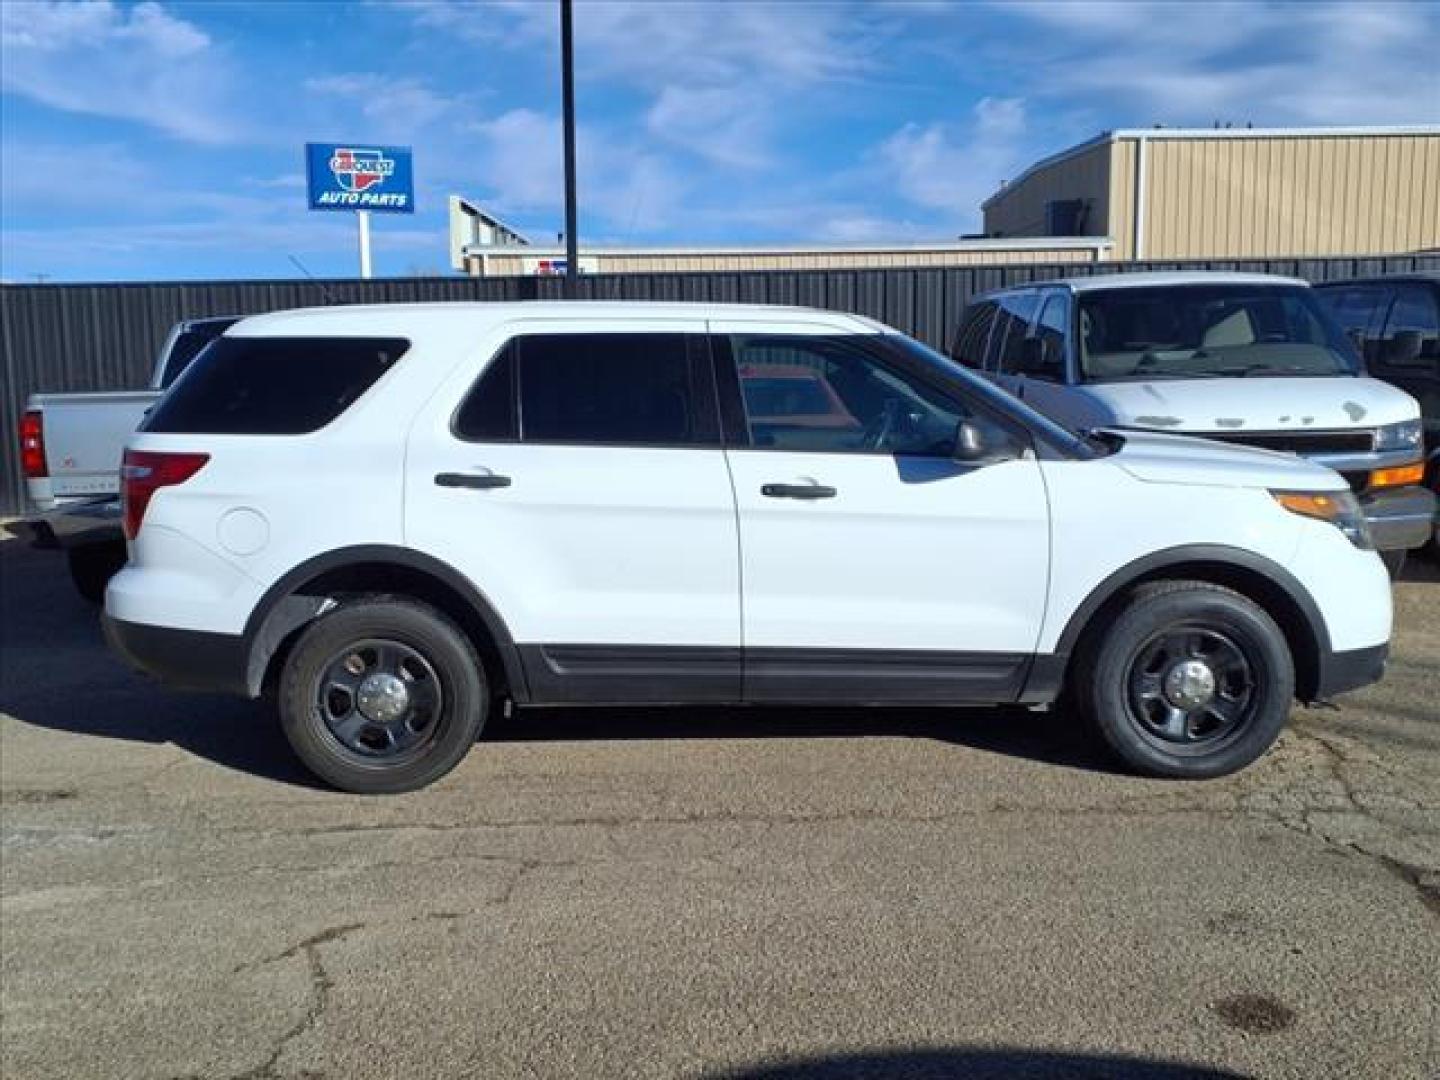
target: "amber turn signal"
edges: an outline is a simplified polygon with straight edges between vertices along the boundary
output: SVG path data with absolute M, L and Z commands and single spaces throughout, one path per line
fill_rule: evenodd
M 1411 464 L 1395 467 L 1373 470 L 1369 477 L 1369 488 L 1377 488 L 1399 486 L 1422 483 L 1424 474 L 1424 466 L 1422 462 L 1416 462 Z

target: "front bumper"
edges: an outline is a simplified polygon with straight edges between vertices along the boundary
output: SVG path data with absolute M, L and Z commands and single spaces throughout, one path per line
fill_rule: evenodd
M 1388 643 L 1376 646 L 1338 652 L 1328 652 L 1320 657 L 1317 686 L 1314 696 L 1315 700 L 1326 700 L 1336 694 L 1357 689 L 1379 681 L 1385 672 L 1389 649 Z
M 1420 547 L 1430 540 L 1435 530 L 1436 512 L 1436 498 L 1430 491 L 1418 486 L 1409 486 L 1362 494 L 1360 504 L 1368 525 L 1376 549 L 1381 551 L 1404 550 Z
M 131 666 L 174 688 L 209 691 L 249 696 L 247 679 L 248 653 L 243 636 L 173 628 L 119 620 L 106 613 L 101 619 L 107 643 Z

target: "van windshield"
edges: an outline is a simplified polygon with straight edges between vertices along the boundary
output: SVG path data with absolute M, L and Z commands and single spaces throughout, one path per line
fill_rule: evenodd
M 1218 284 L 1197 286 L 1127 287 L 1081 293 L 1079 308 L 1080 368 L 1085 382 L 1132 380 L 1258 376 L 1330 376 L 1359 374 L 1358 358 L 1343 334 L 1307 287 Z

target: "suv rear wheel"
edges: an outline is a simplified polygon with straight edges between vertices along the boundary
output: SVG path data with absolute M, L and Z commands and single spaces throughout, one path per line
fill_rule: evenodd
M 460 762 L 483 729 L 489 696 L 482 667 L 471 642 L 453 622 L 431 607 L 408 599 L 382 597 L 354 601 L 315 621 L 302 634 L 285 664 L 280 683 L 279 710 L 285 735 L 304 764 L 319 777 L 342 790 L 358 793 L 395 793 L 419 789 L 447 773 Z
M 1077 696 L 1106 745 L 1128 766 L 1146 775 L 1181 778 L 1207 778 L 1233 773 L 1254 761 L 1272 745 L 1288 718 L 1294 691 L 1293 663 L 1284 634 L 1265 611 L 1235 591 L 1200 581 L 1173 581 L 1141 585 L 1103 633 L 1079 658 Z

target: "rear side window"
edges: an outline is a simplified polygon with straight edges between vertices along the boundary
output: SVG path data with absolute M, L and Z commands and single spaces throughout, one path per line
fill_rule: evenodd
M 1022 293 L 1003 296 L 1000 302 L 1003 313 L 1008 314 L 1003 342 L 999 347 L 998 360 L 991 366 L 1004 374 L 1015 374 L 1020 367 L 1030 322 L 1035 313 L 1037 297 L 1034 293 Z M 992 338 L 992 342 L 1000 335 L 998 330 Z
M 592 445 L 668 446 L 719 445 L 719 434 L 713 382 L 703 338 L 677 333 L 573 333 L 518 336 L 493 360 L 455 414 L 454 434 L 465 440 Z
M 195 360 L 186 375 L 153 408 L 140 430 L 154 433 L 288 435 L 311 433 L 332 422 L 373 385 L 409 348 L 408 340 L 387 338 L 343 338 L 221 337 L 212 342 Z

